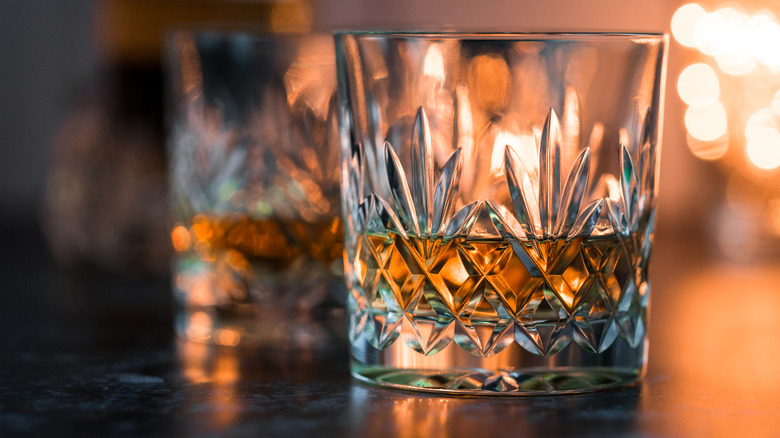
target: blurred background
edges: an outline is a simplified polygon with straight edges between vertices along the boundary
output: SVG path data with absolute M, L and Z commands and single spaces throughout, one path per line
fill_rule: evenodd
M 743 260 L 774 253 L 780 233 L 780 47 L 780 3 L 768 0 L 682 2 L 675 0 L 644 1 L 514 0 L 477 1 L 461 0 L 294 0 L 275 2 L 261 0 L 40 0 L 33 2 L 13 0 L 4 4 L 0 20 L 0 195 L 1 227 L 43 230 L 57 260 L 65 266 L 95 265 L 122 272 L 165 275 L 169 250 L 166 222 L 166 170 L 161 50 L 162 35 L 169 27 L 208 22 L 252 22 L 262 29 L 279 32 L 326 31 L 347 28 L 396 28 L 449 27 L 454 29 L 520 31 L 661 31 L 673 33 L 668 66 L 658 231 L 667 238 L 697 234 L 720 255 L 731 260 Z

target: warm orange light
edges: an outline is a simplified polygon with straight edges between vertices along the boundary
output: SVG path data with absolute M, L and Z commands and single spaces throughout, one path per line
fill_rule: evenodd
M 443 80 L 445 79 L 445 70 L 444 59 L 441 48 L 439 44 L 433 44 L 427 49 L 423 64 L 423 75 L 432 79 Z
M 602 184 L 606 187 L 606 194 L 608 198 L 616 202 L 622 202 L 622 191 L 620 186 L 620 182 L 614 176 L 610 174 L 603 174 L 601 180 Z
M 714 57 L 719 68 L 724 72 L 731 75 L 743 75 L 755 70 L 757 66 L 752 51 L 757 45 L 750 27 L 752 23 L 749 16 L 733 8 L 727 7 L 720 9 L 709 15 L 711 26 L 706 45 Z
M 776 198 L 769 201 L 768 206 L 770 227 L 774 234 L 780 236 L 780 198 Z
M 235 346 L 239 344 L 241 337 L 239 332 L 235 330 L 231 329 L 220 329 L 215 332 L 214 337 L 215 342 L 220 345 L 229 346 Z
M 181 341 L 177 343 L 177 353 L 182 375 L 188 382 L 198 385 L 199 396 L 195 403 L 207 407 L 203 414 L 203 424 L 208 424 L 210 433 L 217 435 L 233 425 L 241 412 L 247 412 L 244 403 L 245 398 L 241 396 L 237 383 L 241 381 L 242 373 L 242 357 L 234 348 L 226 348 L 198 342 Z
M 236 273 L 241 273 L 245 275 L 251 275 L 252 268 L 244 253 L 237 250 L 229 249 L 220 254 L 220 262 L 224 263 L 226 267 Z
M 528 171 L 532 174 L 532 179 L 538 165 L 539 159 L 536 144 L 533 135 L 526 134 L 524 135 L 518 135 L 508 132 L 500 132 L 495 138 L 491 160 L 491 167 L 490 172 L 497 176 L 503 175 L 504 171 L 504 157 L 506 145 L 515 151 Z
M 197 384 L 209 382 L 210 378 L 204 365 L 209 362 L 209 354 L 210 346 L 204 343 L 185 341 L 179 341 L 177 344 L 178 353 L 181 363 L 183 376 L 191 383 Z
M 275 4 L 272 8 L 270 16 L 270 25 L 273 32 L 284 33 L 307 31 L 311 27 L 313 16 L 311 7 L 308 3 L 288 2 L 282 2 L 279 4 Z
M 766 262 L 739 264 L 724 262 L 700 266 L 656 288 L 665 292 L 652 297 L 658 307 L 666 310 L 651 333 L 654 345 L 663 345 L 664 353 L 653 357 L 650 367 L 656 370 L 674 370 L 675 378 L 706 395 L 682 408 L 680 401 L 667 399 L 661 402 L 664 412 L 684 412 L 674 424 L 674 436 L 761 436 L 767 434 L 767 424 L 752 420 L 760 418 L 762 412 L 775 412 L 774 406 L 762 404 L 780 394 L 780 349 L 776 348 L 775 334 L 780 332 L 780 320 L 776 313 L 780 306 L 780 298 L 776 285 L 780 283 L 780 272 L 774 264 Z M 640 397 L 640 412 L 659 412 L 659 405 L 646 403 L 646 397 Z M 738 297 L 749 294 L 746 306 L 749 310 L 735 317 L 740 305 Z M 674 263 L 687 263 L 683 256 L 666 265 L 671 270 L 675 269 Z M 701 358 L 713 358 L 718 366 L 711 366 L 702 362 Z M 682 327 L 686 335 L 679 335 Z M 724 346 L 728 346 L 728 353 L 724 353 Z
M 214 288 L 217 277 L 212 274 L 203 273 L 203 274 L 190 275 L 186 276 L 180 275 L 177 279 L 177 287 L 182 291 L 187 291 L 186 295 L 187 304 L 194 306 L 204 306 L 213 305 L 216 300 Z
M 727 133 L 727 121 L 725 109 L 719 101 L 716 101 L 706 106 L 695 106 L 689 107 L 685 114 L 685 125 L 688 132 L 691 136 L 699 140 L 706 141 L 714 141 Z
M 480 55 L 473 58 L 470 63 L 468 71 L 468 78 L 469 92 L 485 111 L 489 113 L 497 113 L 503 110 L 509 100 L 509 96 L 511 88 L 511 77 L 508 65 L 504 58 L 498 55 L 491 54 L 489 55 Z
M 724 156 L 728 150 L 728 140 L 725 136 L 712 141 L 705 141 L 699 140 L 689 135 L 687 137 L 687 144 L 691 152 L 698 158 L 705 160 L 716 160 Z
M 329 103 L 333 90 L 333 85 L 336 81 L 334 59 L 326 55 L 332 51 L 332 41 L 325 39 L 313 38 L 311 42 L 295 47 L 298 52 L 295 62 L 289 68 L 284 76 L 285 88 L 290 108 L 308 108 L 314 111 L 314 114 L 323 119 L 327 117 L 329 109 Z M 263 130 L 264 123 L 253 126 L 253 129 Z
M 191 231 L 196 239 L 204 242 L 210 240 L 213 234 L 213 231 L 210 225 L 209 218 L 204 215 L 196 215 L 193 219 L 193 224 L 191 228 Z
M 749 25 L 751 36 L 752 46 L 751 48 L 754 55 L 762 64 L 772 67 L 780 66 L 780 25 L 775 21 L 773 16 L 767 12 L 762 12 L 751 18 Z
M 190 247 L 191 243 L 191 239 L 190 234 L 187 228 L 182 225 L 178 225 L 173 228 L 171 234 L 171 238 L 174 249 L 179 252 L 187 251 Z
M 696 47 L 705 54 L 715 56 L 722 55 L 727 53 L 733 51 L 742 44 L 742 38 L 740 34 L 746 18 L 742 13 L 731 7 L 724 7 L 704 16 L 697 22 L 694 31 L 694 38 Z
M 689 105 L 694 106 L 705 106 L 714 102 L 719 96 L 719 81 L 715 72 L 709 65 L 702 63 L 696 63 L 685 68 L 680 75 L 677 84 L 677 90 L 682 100 Z
M 747 46 L 725 53 L 721 55 L 717 55 L 715 58 L 717 65 L 723 72 L 733 76 L 740 76 L 745 75 L 755 70 L 757 67 L 755 60 L 752 58 L 747 50 Z
M 674 13 L 671 24 L 672 33 L 675 39 L 681 44 L 687 47 L 695 47 L 694 31 L 696 24 L 706 13 L 702 6 L 696 3 L 690 3 L 682 6 Z
M 194 312 L 190 317 L 189 322 L 186 328 L 186 332 L 189 339 L 205 341 L 211 337 L 212 325 L 213 324 L 210 316 L 204 312 Z
M 771 108 L 775 115 L 779 117 L 780 117 L 780 90 L 778 90 L 775 94 L 771 103 Z
M 693 33 L 694 46 L 703 53 L 714 57 L 719 68 L 724 72 L 731 75 L 743 75 L 756 70 L 759 62 L 770 67 L 780 67 L 780 26 L 770 12 L 762 11 L 750 16 L 732 7 L 723 7 L 711 13 L 698 16 L 695 23 Z
M 224 352 L 224 354 L 217 355 L 214 362 L 214 369 L 212 375 L 213 382 L 217 385 L 231 385 L 240 379 L 240 364 L 237 357 L 229 352 Z
M 756 131 L 760 129 L 769 127 L 772 128 L 776 128 L 775 117 L 771 109 L 764 108 L 753 113 L 747 120 L 745 130 L 745 136 L 749 137 Z
M 697 20 L 694 29 L 694 45 L 699 51 L 707 55 L 712 55 L 712 51 L 710 47 L 710 41 L 716 31 L 715 29 L 716 25 L 712 14 L 705 14 Z
M 771 170 L 780 167 L 780 133 L 775 127 L 765 127 L 752 132 L 748 138 L 746 149 L 747 156 L 754 165 L 762 169 Z
M 630 136 L 627 129 L 623 128 L 620 128 L 618 132 L 618 138 L 619 144 L 625 145 L 628 146 L 630 145 Z

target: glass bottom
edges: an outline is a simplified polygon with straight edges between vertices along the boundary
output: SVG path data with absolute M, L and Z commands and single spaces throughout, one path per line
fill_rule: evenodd
M 344 331 L 336 326 L 343 317 L 343 312 L 336 312 L 325 321 L 320 318 L 315 319 L 305 316 L 294 318 L 284 318 L 283 314 L 268 312 L 250 305 L 235 305 L 230 308 L 206 307 L 180 309 L 175 316 L 175 331 L 178 336 L 189 341 L 203 342 L 226 346 L 272 346 L 282 348 L 309 348 L 332 343 L 338 331 Z
M 396 342 L 385 350 L 379 350 L 360 339 L 352 345 L 352 373 L 355 378 L 367 384 L 398 389 L 457 395 L 515 396 L 569 394 L 605 390 L 630 385 L 640 380 L 645 372 L 646 342 L 633 347 L 618 339 L 612 346 L 602 353 L 590 353 L 575 345 L 570 345 L 561 351 L 548 357 L 538 356 L 526 351 L 517 345 L 513 345 L 494 356 L 483 358 L 475 356 L 453 345 L 431 356 L 425 356 L 412 350 L 402 342 Z
M 177 335 L 186 340 L 229 346 L 275 347 L 282 348 L 311 348 L 332 343 L 336 339 L 346 337 L 345 312 L 337 297 L 343 293 L 343 278 L 337 276 L 319 262 L 300 263 L 279 272 L 274 271 L 272 266 L 256 263 L 245 271 L 231 268 L 226 262 L 210 263 L 191 256 L 181 255 L 173 260 L 173 292 L 176 308 L 174 327 Z

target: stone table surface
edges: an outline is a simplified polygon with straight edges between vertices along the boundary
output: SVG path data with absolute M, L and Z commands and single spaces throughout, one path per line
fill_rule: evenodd
M 177 341 L 172 331 L 172 308 L 167 279 L 136 278 L 89 271 L 77 273 L 61 271 L 53 262 L 37 229 L 30 227 L 4 228 L 0 233 L 0 278 L 4 287 L 0 313 L 0 436 L 149 437 L 246 436 L 250 437 L 477 436 L 677 437 L 746 436 L 780 436 L 780 265 L 775 259 L 746 265 L 715 258 L 713 250 L 695 241 L 658 237 L 652 274 L 653 283 L 650 325 L 650 358 L 647 378 L 633 387 L 586 395 L 513 398 L 445 397 L 366 387 L 349 377 L 347 347 L 338 343 L 314 350 L 258 352 Z

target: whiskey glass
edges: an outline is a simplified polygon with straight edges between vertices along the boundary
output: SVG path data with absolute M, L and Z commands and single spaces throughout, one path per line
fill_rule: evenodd
M 582 392 L 631 384 L 643 376 L 647 358 L 647 313 L 651 288 L 648 273 L 655 220 L 667 36 L 660 34 L 600 33 L 467 33 L 341 32 L 336 35 L 342 190 L 345 228 L 345 269 L 353 376 L 363 381 L 382 386 L 456 394 L 524 395 Z
M 308 347 L 327 341 L 344 318 L 338 304 L 344 289 L 338 165 L 338 137 L 335 102 L 336 75 L 333 42 L 331 35 L 265 35 L 242 31 L 208 30 L 182 30 L 169 35 L 167 53 L 169 94 L 168 107 L 170 170 L 171 238 L 175 251 L 172 269 L 173 288 L 177 309 L 176 332 L 185 338 L 225 345 L 266 345 Z

